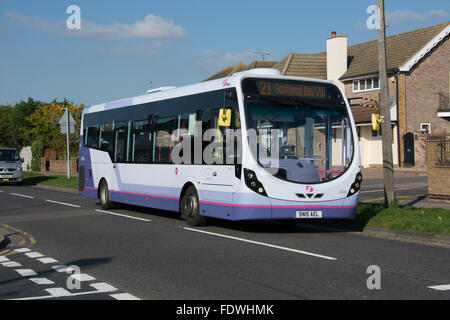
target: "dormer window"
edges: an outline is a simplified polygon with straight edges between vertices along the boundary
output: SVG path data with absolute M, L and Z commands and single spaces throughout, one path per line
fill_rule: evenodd
M 354 93 L 359 92 L 363 92 L 367 91 L 378 90 L 380 89 L 379 82 L 379 78 L 377 77 L 373 77 L 371 78 L 367 78 L 353 81 L 353 91 Z

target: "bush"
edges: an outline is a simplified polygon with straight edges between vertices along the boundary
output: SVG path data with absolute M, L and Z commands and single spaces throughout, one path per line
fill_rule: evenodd
M 41 140 L 37 140 L 33 142 L 31 146 L 32 156 L 31 168 L 33 172 L 34 171 L 39 172 L 41 169 L 41 159 L 43 156 L 44 150 L 44 146 L 42 141 Z

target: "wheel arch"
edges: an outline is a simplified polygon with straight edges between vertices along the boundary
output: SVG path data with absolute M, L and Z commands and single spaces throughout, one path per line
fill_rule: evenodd
M 105 181 L 107 184 L 109 188 L 109 185 L 105 177 L 101 177 L 103 178 L 100 178 L 97 188 L 97 199 L 99 199 L 100 195 L 100 187 L 103 181 Z
M 190 181 L 187 181 L 184 185 L 180 193 L 179 200 L 179 207 L 180 207 L 182 199 L 184 195 L 189 187 L 194 186 L 194 189 L 195 187 L 197 191 L 197 188 L 196 188 L 194 183 Z M 198 190 L 197 193 L 198 195 Z

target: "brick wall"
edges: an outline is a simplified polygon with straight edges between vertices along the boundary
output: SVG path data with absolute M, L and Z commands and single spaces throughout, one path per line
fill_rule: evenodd
M 426 141 L 426 153 L 428 172 L 428 192 L 431 198 L 435 198 L 441 201 L 450 201 L 450 166 L 443 166 L 439 167 L 437 166 L 438 158 L 437 148 L 441 141 L 436 140 L 432 141 Z
M 43 158 L 41 160 L 41 172 L 56 174 L 66 174 L 67 172 L 67 161 L 65 160 L 50 160 Z M 78 169 L 78 159 L 76 158 L 71 158 L 70 163 L 70 167 L 71 173 L 77 173 Z
M 450 120 L 436 117 L 439 103 L 439 93 L 448 93 L 449 89 L 450 55 L 450 38 L 448 38 L 428 54 L 425 58 L 420 61 L 406 77 L 406 131 L 414 133 L 417 138 L 415 146 L 415 156 L 416 166 L 426 166 L 426 136 L 421 133 L 420 123 L 431 123 L 431 135 L 450 135 Z

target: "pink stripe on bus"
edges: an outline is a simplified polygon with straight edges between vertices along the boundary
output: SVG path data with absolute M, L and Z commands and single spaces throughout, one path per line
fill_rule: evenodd
M 355 208 L 358 206 L 331 205 L 314 205 L 316 204 L 308 205 L 268 205 L 246 204 L 238 204 L 226 203 L 207 201 L 200 201 L 200 203 L 218 205 L 228 206 L 235 207 L 245 207 L 266 208 Z

